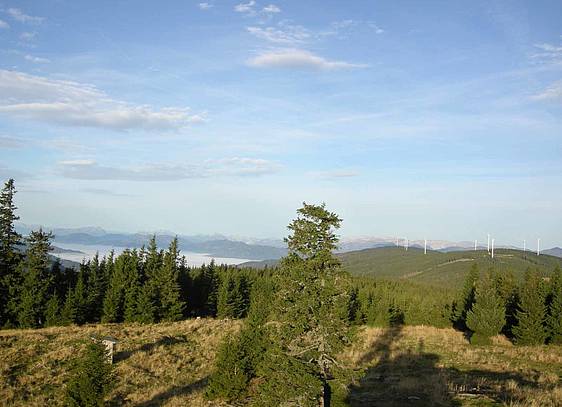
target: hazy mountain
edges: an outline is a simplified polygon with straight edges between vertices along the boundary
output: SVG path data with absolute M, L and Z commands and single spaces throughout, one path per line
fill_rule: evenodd
M 555 247 L 550 249 L 544 250 L 540 253 L 545 254 L 547 254 L 552 256 L 561 257 L 562 259 L 562 248 L 558 247 Z

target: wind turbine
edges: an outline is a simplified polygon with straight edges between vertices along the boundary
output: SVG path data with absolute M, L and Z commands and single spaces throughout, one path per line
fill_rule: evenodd
M 424 254 L 427 254 L 427 239 L 424 239 Z
M 408 250 L 409 242 L 408 238 L 405 238 L 405 248 L 406 252 Z
M 524 240 L 523 243 L 523 250 L 525 254 L 526 251 L 526 240 Z
M 475 240 L 474 243 L 474 251 L 477 251 L 477 240 Z
M 538 238 L 537 241 L 537 256 L 541 255 L 540 254 L 540 238 Z
M 495 239 L 492 238 L 491 243 L 491 257 L 493 260 L 494 256 L 494 247 Z

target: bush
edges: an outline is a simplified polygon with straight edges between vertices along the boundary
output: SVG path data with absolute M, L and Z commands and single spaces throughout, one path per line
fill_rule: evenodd
M 65 404 L 70 407 L 96 407 L 104 405 L 104 399 L 113 386 L 114 380 L 112 365 L 108 361 L 105 346 L 98 342 L 88 344 L 82 357 L 76 363 L 73 369 L 73 374 L 68 384 Z

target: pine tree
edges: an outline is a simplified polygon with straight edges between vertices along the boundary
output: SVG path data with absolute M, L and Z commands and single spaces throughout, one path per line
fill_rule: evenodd
M 217 304 L 217 318 L 234 318 L 236 315 L 236 306 L 237 296 L 236 285 L 234 277 L 232 273 L 226 273 L 222 279 L 219 288 Z
M 16 207 L 14 202 L 14 198 L 16 191 L 13 179 L 9 179 L 5 184 L 0 194 L 0 327 L 5 326 L 15 326 L 17 317 L 19 302 L 19 291 L 22 281 L 22 276 L 17 273 L 17 266 L 21 258 L 17 247 L 21 244 L 21 236 L 15 231 L 15 221 L 20 220 L 16 213 Z
M 46 304 L 45 317 L 45 327 L 57 326 L 62 324 L 60 304 L 59 298 L 57 294 L 53 294 L 49 299 Z
M 453 321 L 459 329 L 466 329 L 466 319 L 468 311 L 472 308 L 475 298 L 475 290 L 476 284 L 479 278 L 479 270 L 476 262 L 471 268 L 467 276 L 458 300 L 455 303 L 453 309 Z
M 558 344 L 558 345 L 562 344 L 562 271 L 558 265 L 554 272 L 551 281 L 551 295 L 548 313 L 547 322 L 549 338 L 549 343 Z
M 298 217 L 287 227 L 292 233 L 286 240 L 290 254 L 282 261 L 280 272 L 281 280 L 277 289 L 272 317 L 275 322 L 272 327 L 272 337 L 273 345 L 264 357 L 268 379 L 260 389 L 264 398 L 271 401 L 295 403 L 302 405 L 315 405 L 330 394 L 329 385 L 327 380 L 334 365 L 335 356 L 348 341 L 347 306 L 349 299 L 350 279 L 332 252 L 337 246 L 338 239 L 334 232 L 341 225 L 341 219 L 337 215 L 326 210 L 324 205 L 305 205 L 298 212 Z M 280 363 L 267 363 L 277 359 Z
M 160 269 L 158 277 L 158 292 L 160 300 L 160 309 L 157 311 L 161 319 L 167 321 L 176 321 L 181 319 L 183 315 L 184 302 L 181 299 L 180 287 L 178 281 L 179 274 L 178 269 L 179 253 L 177 237 L 172 240 L 167 251 L 164 255 L 163 263 Z
M 115 262 L 111 264 L 108 268 L 111 273 L 108 280 L 109 282 L 104 300 L 102 322 L 123 322 L 124 304 L 124 296 L 126 280 L 126 270 L 128 258 L 130 255 L 130 250 L 126 250 L 116 258 Z
M 220 279 L 216 269 L 214 258 L 207 267 L 204 267 L 204 273 L 203 278 L 205 286 L 205 295 L 204 314 L 213 317 L 217 315 L 218 295 L 218 291 L 220 283 Z
M 51 232 L 47 233 L 40 229 L 37 231 L 33 231 L 26 240 L 27 244 L 25 259 L 20 269 L 24 276 L 19 300 L 20 304 L 18 314 L 18 321 L 20 326 L 24 328 L 32 328 L 41 327 L 45 321 L 44 316 L 48 295 L 52 282 L 51 277 L 49 273 L 50 269 L 48 253 L 51 248 L 50 243 L 52 236 Z
M 87 315 L 89 306 L 87 298 L 87 293 L 88 291 L 86 277 L 86 273 L 87 267 L 83 264 L 78 275 L 77 283 L 73 290 L 73 304 L 74 308 L 73 313 L 73 318 L 72 322 L 81 325 L 87 322 Z
M 76 318 L 76 310 L 74 292 L 73 288 L 68 288 L 64 304 L 61 311 L 61 316 L 60 321 L 62 325 L 69 325 L 74 323 Z
M 544 343 L 547 335 L 544 324 L 545 323 L 546 311 L 545 301 L 541 279 L 537 271 L 527 270 L 524 283 L 520 291 L 518 309 L 516 314 L 518 323 L 513 329 L 516 343 L 520 345 L 539 345 Z
M 473 333 L 471 340 L 471 344 L 482 345 L 491 344 L 490 337 L 497 335 L 501 330 L 505 323 L 505 302 L 498 294 L 493 280 L 489 273 L 486 273 L 476 286 L 475 297 L 475 301 L 470 311 L 468 311 L 466 321 L 467 326 Z
M 88 288 L 87 301 L 88 305 L 87 320 L 91 322 L 100 322 L 103 311 L 103 301 L 107 284 L 105 278 L 104 267 L 105 265 L 103 261 L 100 264 L 98 252 L 88 263 Z
M 137 304 L 137 308 L 136 313 L 138 322 L 146 324 L 150 324 L 155 322 L 155 312 L 156 312 L 154 300 L 154 295 L 152 291 L 152 287 L 148 284 L 141 287 L 138 295 Z
M 70 407 L 100 407 L 104 406 L 104 399 L 114 385 L 114 376 L 112 366 L 107 360 L 106 350 L 103 344 L 97 342 L 88 344 L 82 357 L 78 360 L 73 369 L 73 375 L 67 387 L 66 398 L 65 404 Z

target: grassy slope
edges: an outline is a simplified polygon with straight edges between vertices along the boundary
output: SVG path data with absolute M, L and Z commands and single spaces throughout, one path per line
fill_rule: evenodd
M 537 256 L 533 253 L 516 250 L 500 249 L 495 251 L 495 258 L 491 259 L 486 251 L 470 251 L 443 253 L 429 251 L 426 256 L 421 249 L 410 249 L 406 251 L 402 248 L 378 248 L 344 253 L 339 256 L 347 270 L 356 275 L 393 279 L 408 279 L 412 281 L 457 287 L 461 285 L 467 272 L 474 263 L 478 264 L 480 270 L 486 270 L 492 266 L 497 270 L 512 270 L 517 277 L 522 277 L 528 267 L 537 267 L 546 272 L 550 272 L 558 265 L 562 265 L 562 259 L 546 255 Z
M 469 406 L 518 405 L 554 406 L 562 404 L 562 387 L 559 380 L 562 373 L 562 346 L 516 347 L 501 337 L 496 338 L 494 346 L 483 348 L 470 346 L 462 333 L 453 330 L 427 327 L 369 328 L 363 327 L 355 344 L 338 359 L 355 378 L 349 389 L 348 403 L 352 406 L 376 405 L 389 406 L 465 405 Z M 211 371 L 218 345 L 224 336 L 235 333 L 241 322 L 204 319 L 145 326 L 132 324 L 53 328 L 37 330 L 0 330 L 0 405 L 53 406 L 61 405 L 69 365 L 90 335 L 115 335 L 120 341 L 115 364 L 119 382 L 109 398 L 112 405 L 157 406 L 209 406 L 222 404 L 205 402 L 203 395 L 206 379 Z
M 188 406 L 209 405 L 202 397 L 207 377 L 212 368 L 216 350 L 224 335 L 233 334 L 241 324 L 237 321 L 222 321 L 201 319 L 151 325 L 121 324 L 97 325 L 78 327 L 61 327 L 36 330 L 0 330 L 0 405 L 18 406 L 22 405 L 31 406 L 61 405 L 70 364 L 91 335 L 101 336 L 112 335 L 119 340 L 116 357 L 116 372 L 119 378 L 118 384 L 110 396 L 111 405 L 123 405 L 148 406 L 165 404 L 171 406 Z

